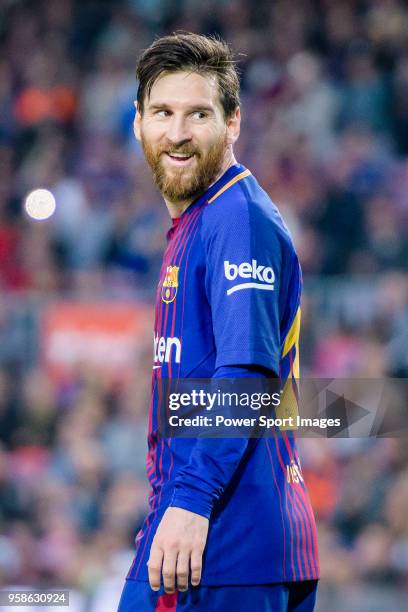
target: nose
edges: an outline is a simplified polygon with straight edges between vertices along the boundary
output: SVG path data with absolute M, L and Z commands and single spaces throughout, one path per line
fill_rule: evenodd
M 175 113 L 171 118 L 170 122 L 169 122 L 166 136 L 169 142 L 173 145 L 178 145 L 179 146 L 191 140 L 191 133 L 188 126 L 188 123 L 184 117 L 179 115 Z

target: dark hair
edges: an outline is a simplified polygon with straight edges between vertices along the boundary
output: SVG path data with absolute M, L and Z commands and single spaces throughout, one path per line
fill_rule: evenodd
M 190 33 L 176 33 L 156 39 L 142 54 L 139 60 L 136 73 L 139 81 L 137 100 L 142 113 L 144 100 L 149 96 L 153 85 L 160 75 L 165 72 L 190 71 L 206 75 L 213 75 L 217 77 L 220 94 L 220 99 L 226 118 L 230 117 L 239 105 L 239 92 L 240 88 L 238 74 L 231 49 L 224 40 L 211 36 L 207 36 Z

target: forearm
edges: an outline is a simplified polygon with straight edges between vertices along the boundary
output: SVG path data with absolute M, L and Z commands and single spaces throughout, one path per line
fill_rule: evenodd
M 198 439 L 192 451 L 189 462 L 179 471 L 176 477 L 173 495 L 170 506 L 179 507 L 201 515 L 210 518 L 214 505 L 221 497 L 243 457 L 248 445 L 248 439 L 243 437 L 239 438 L 203 438 Z M 231 366 L 218 368 L 213 377 L 226 379 L 241 378 L 264 378 L 268 375 L 264 370 L 252 367 L 248 368 L 244 366 Z

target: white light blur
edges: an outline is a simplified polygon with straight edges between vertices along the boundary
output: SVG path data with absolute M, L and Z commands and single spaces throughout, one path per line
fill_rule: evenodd
M 31 218 L 37 221 L 43 221 L 49 219 L 54 214 L 56 207 L 56 203 L 54 195 L 48 189 L 35 189 L 26 196 L 24 205 L 27 215 Z

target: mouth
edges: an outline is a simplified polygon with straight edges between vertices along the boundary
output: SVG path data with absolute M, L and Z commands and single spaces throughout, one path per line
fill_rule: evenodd
M 165 153 L 166 158 L 170 161 L 172 165 L 179 167 L 189 166 L 195 155 L 194 153 Z

